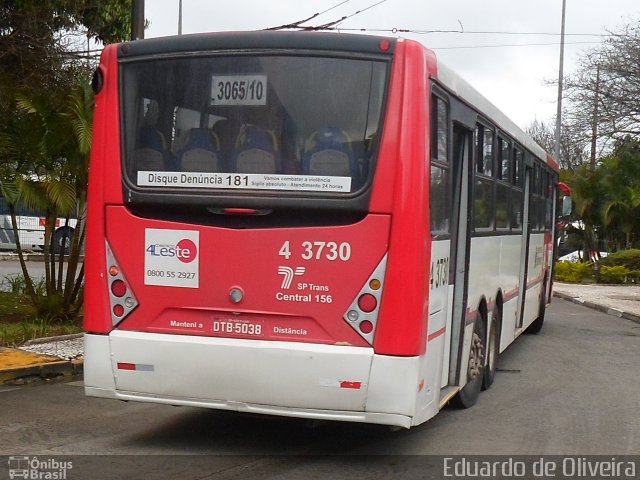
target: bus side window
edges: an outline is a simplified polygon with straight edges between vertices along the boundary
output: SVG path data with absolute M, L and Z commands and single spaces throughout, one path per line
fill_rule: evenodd
M 430 182 L 430 227 L 432 236 L 449 234 L 451 209 L 450 186 L 450 170 L 448 154 L 449 138 L 448 104 L 441 98 L 433 94 L 431 108 L 431 155 Z
M 512 207 L 511 220 L 511 227 L 512 231 L 522 231 L 523 200 L 522 185 L 522 174 L 524 153 L 520 147 L 515 147 L 512 162 L 512 170 L 513 172 L 511 176 L 512 182 L 512 190 L 511 203 Z
M 494 130 L 482 124 L 476 124 L 475 179 L 473 193 L 473 223 L 475 231 L 483 231 L 492 230 L 494 226 L 494 192 L 495 180 L 492 175 L 493 174 L 494 154 Z
M 494 133 L 493 129 L 477 123 L 476 128 L 476 172 L 487 176 L 491 177 L 493 173 L 494 153 Z

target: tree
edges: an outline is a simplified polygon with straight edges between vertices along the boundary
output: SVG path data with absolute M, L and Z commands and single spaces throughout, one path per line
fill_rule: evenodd
M 579 130 L 575 129 L 573 125 L 563 123 L 560 142 L 560 158 L 556 159 L 563 170 L 574 170 L 586 160 L 586 149 L 587 142 Z M 555 120 L 553 124 L 535 120 L 525 130 L 527 134 L 543 148 L 550 153 L 555 150 Z
M 578 226 L 574 227 L 568 228 L 568 233 L 572 234 L 580 239 L 585 253 L 590 252 L 599 251 L 598 244 L 598 237 L 597 233 L 601 230 L 601 217 L 600 213 L 601 209 L 603 196 L 602 185 L 600 181 L 601 172 L 589 169 L 587 164 L 583 164 L 578 167 L 566 178 L 565 178 L 570 187 L 573 201 L 573 216 L 578 219 Z M 585 255 L 587 259 L 590 257 Z
M 633 247 L 634 242 L 640 239 L 640 143 L 632 138 L 626 138 L 617 142 L 611 155 L 602 158 L 599 167 L 602 172 L 601 180 L 602 188 L 607 192 L 603 201 L 601 213 L 604 232 L 613 251 Z
M 599 150 L 612 145 L 614 141 L 630 136 L 640 137 L 640 25 L 636 22 L 631 22 L 618 32 L 612 32 L 602 45 L 586 53 L 580 60 L 580 65 L 577 72 L 565 79 L 566 93 L 569 106 L 567 120 L 581 130 L 594 146 L 592 159 L 593 167 Z
M 29 128 L 32 137 L 26 144 L 32 148 L 27 151 L 29 164 L 10 175 L 4 169 L 0 186 L 9 206 L 19 258 L 28 294 L 41 316 L 52 318 L 72 318 L 77 314 L 82 302 L 81 287 L 83 276 L 83 268 L 78 272 L 79 257 L 84 236 L 84 217 L 86 198 L 88 159 L 91 142 L 91 119 L 93 107 L 93 96 L 86 82 L 80 82 L 73 92 L 60 100 L 47 95 L 41 95 L 33 98 L 19 97 L 17 101 L 19 116 L 12 124 L 22 130 Z M 19 239 L 15 207 L 19 204 L 45 212 L 45 279 L 46 295 L 43 299 L 36 295 L 32 280 L 28 273 Z M 65 249 L 51 249 L 58 217 L 64 216 L 66 223 L 74 212 L 79 213 L 71 244 L 65 273 Z M 24 142 L 23 138 L 12 135 L 13 145 L 5 142 L 5 152 L 21 152 L 16 144 Z M 23 159 L 16 155 L 9 164 L 25 165 Z
M 629 137 L 616 142 L 611 154 L 601 159 L 593 170 L 587 162 L 571 172 L 567 171 L 562 173 L 562 179 L 570 185 L 574 202 L 574 216 L 579 222 L 579 227 L 572 230 L 573 235 L 579 238 L 583 248 L 588 251 L 599 251 L 602 242 L 606 242 L 607 251 L 615 251 L 639 246 L 640 242 L 640 141 Z
M 28 293 L 42 317 L 69 318 L 76 316 L 82 304 L 83 267 L 79 262 L 84 236 L 84 220 L 93 99 L 88 83 L 88 74 L 92 64 L 83 61 L 93 56 L 77 38 L 90 38 L 103 42 L 121 41 L 129 36 L 131 0 L 2 0 L 0 4 L 0 193 L 8 201 L 22 269 Z M 46 296 L 41 298 L 36 295 L 23 258 L 17 227 L 15 208 L 18 203 L 45 211 L 45 274 Z M 63 248 L 58 256 L 50 247 L 58 217 L 68 222 L 73 210 L 78 213 L 78 220 L 71 242 L 68 262 Z

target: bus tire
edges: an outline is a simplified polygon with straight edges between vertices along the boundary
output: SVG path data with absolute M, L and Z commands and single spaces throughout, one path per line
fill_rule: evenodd
M 478 311 L 474 323 L 474 328 L 467 370 L 467 376 L 468 380 L 466 384 L 456 395 L 452 400 L 453 406 L 459 408 L 469 408 L 475 404 L 479 396 L 483 383 L 483 379 L 486 338 L 485 326 L 482 315 Z
M 499 352 L 499 340 L 500 312 L 497 307 L 492 310 L 489 325 L 489 331 L 487 335 L 486 348 L 486 363 L 484 368 L 482 386 L 482 390 L 487 390 L 493 384 L 497 367 Z
M 546 305 L 546 284 L 547 283 L 543 284 L 541 293 L 540 297 L 540 301 L 538 317 L 533 321 L 525 331 L 525 333 L 530 334 L 535 334 L 539 333 L 542 328 L 544 321 L 545 317 Z
M 58 254 L 64 252 L 64 254 L 69 254 L 71 241 L 73 234 L 73 228 L 69 227 L 61 227 L 54 232 L 52 248 L 53 253 Z

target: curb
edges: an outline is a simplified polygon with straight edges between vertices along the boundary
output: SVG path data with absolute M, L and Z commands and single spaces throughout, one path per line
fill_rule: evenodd
M 74 334 L 62 335 L 57 336 L 38 338 L 26 341 L 23 345 L 26 346 L 42 344 L 46 343 L 50 343 L 67 340 L 71 340 L 83 337 L 85 333 L 78 333 Z
M 44 253 L 24 253 L 23 256 L 26 261 L 44 261 Z M 0 261 L 19 261 L 19 257 L 17 253 L 12 253 L 2 252 L 0 255 Z
M 45 257 L 44 253 L 36 252 L 30 253 L 24 252 L 23 256 L 26 262 L 43 262 Z M 17 253 L 9 252 L 0 252 L 0 261 L 19 261 L 19 257 Z M 80 263 L 84 261 L 84 253 L 79 258 Z M 65 255 L 65 258 L 68 258 L 68 255 Z
M 5 384 L 21 384 L 28 383 L 30 378 L 49 379 L 59 377 L 71 377 L 83 373 L 83 359 L 63 360 L 55 356 L 39 354 L 12 348 L 0 348 L 0 385 Z
M 567 294 L 555 291 L 554 290 L 553 295 L 558 298 L 599 311 L 603 313 L 617 317 L 626 319 L 640 324 L 640 316 L 614 308 L 594 303 L 589 301 L 585 301 Z

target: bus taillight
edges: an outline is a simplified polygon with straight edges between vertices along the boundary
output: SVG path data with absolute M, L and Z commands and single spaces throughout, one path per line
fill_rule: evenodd
M 344 320 L 361 336 L 371 344 L 372 344 L 378 317 L 380 301 L 382 293 L 386 268 L 386 262 L 387 256 L 385 255 L 366 282 L 353 301 L 343 316 Z
M 367 313 L 373 312 L 377 306 L 377 299 L 373 294 L 365 293 L 359 297 L 358 301 L 358 305 L 361 310 Z
M 112 325 L 115 326 L 127 316 L 138 304 L 137 300 L 118 263 L 116 260 L 108 242 L 106 242 L 106 254 L 109 290 Z

